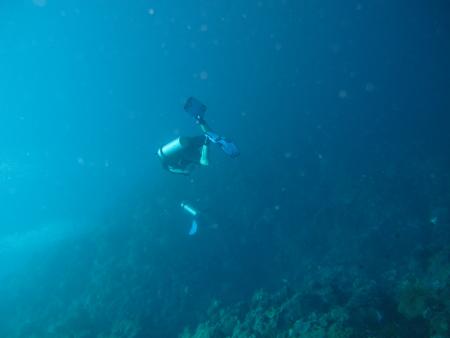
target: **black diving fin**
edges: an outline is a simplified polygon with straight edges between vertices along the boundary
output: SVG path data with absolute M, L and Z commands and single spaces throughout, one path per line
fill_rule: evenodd
M 204 119 L 204 116 L 207 109 L 206 105 L 205 105 L 195 98 L 194 97 L 190 97 L 186 102 L 184 108 L 185 111 L 190 115 L 197 121 L 200 121 Z

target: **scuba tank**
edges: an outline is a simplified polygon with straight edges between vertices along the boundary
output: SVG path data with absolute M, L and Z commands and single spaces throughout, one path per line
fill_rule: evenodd
M 209 164 L 208 158 L 209 154 L 208 148 L 209 140 L 205 137 L 178 137 L 178 138 L 161 147 L 157 150 L 157 154 L 162 162 L 169 162 L 180 157 L 185 157 L 188 161 L 196 162 L 198 156 L 198 163 L 203 166 L 208 166 Z M 199 149 L 199 153 L 197 155 L 196 149 Z M 186 153 L 191 154 L 186 157 Z
M 174 140 L 163 146 L 158 149 L 157 153 L 160 158 L 160 159 L 171 158 L 175 157 L 188 147 L 188 142 L 186 142 L 186 139 L 182 137 L 179 137 Z
M 185 211 L 194 217 L 196 217 L 198 215 L 198 211 L 193 208 L 193 207 L 189 205 L 184 202 L 183 201 L 180 205 Z

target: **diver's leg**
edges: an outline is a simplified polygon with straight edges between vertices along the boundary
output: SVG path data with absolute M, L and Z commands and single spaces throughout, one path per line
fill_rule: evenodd
M 200 164 L 200 165 L 204 166 L 208 166 L 209 164 L 209 142 L 207 142 L 203 144 L 201 149 Z
M 187 153 L 187 158 L 191 161 L 200 165 L 205 166 L 209 165 L 209 148 L 210 140 L 205 136 L 198 136 L 189 138 L 189 147 L 190 149 L 188 155 Z
M 200 127 L 203 133 L 213 132 L 212 131 L 212 129 L 210 127 L 203 118 L 201 118 L 197 120 L 197 123 Z

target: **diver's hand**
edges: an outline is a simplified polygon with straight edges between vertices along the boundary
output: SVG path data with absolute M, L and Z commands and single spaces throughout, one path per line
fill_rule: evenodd
M 176 168 L 169 166 L 168 165 L 168 169 L 171 173 L 178 174 L 186 176 L 188 176 L 190 175 L 190 171 L 183 169 Z

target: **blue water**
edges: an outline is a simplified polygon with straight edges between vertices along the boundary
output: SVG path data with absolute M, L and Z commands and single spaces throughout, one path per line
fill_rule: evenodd
M 0 336 L 6 337 L 174 337 L 208 319 L 207 309 L 215 299 L 226 307 L 250 299 L 260 288 L 275 293 L 288 284 L 294 291 L 316 278 L 319 267 L 340 267 L 349 274 L 354 267 L 366 279 L 376 281 L 395 304 L 395 288 L 383 277 L 394 271 L 397 285 L 420 270 L 424 275 L 433 258 L 449 251 L 450 227 L 450 132 L 450 7 L 447 1 L 318 1 L 304 0 L 218 1 L 25 0 L 0 2 L 0 295 Z M 189 178 L 164 171 L 155 152 L 175 137 L 199 135 L 200 129 L 183 110 L 184 101 L 194 95 L 208 106 L 205 118 L 215 131 L 233 139 L 240 148 L 241 156 L 233 160 L 212 146 L 209 168 L 197 168 Z M 376 309 L 386 317 L 392 308 L 400 308 L 392 320 L 401 328 L 417 322 L 418 336 L 445 336 L 426 315 L 409 318 L 398 304 Z M 192 219 L 179 207 L 182 200 L 191 203 L 205 215 L 193 237 L 188 235 Z M 449 303 L 427 309 L 443 315 L 450 314 Z M 377 337 L 388 336 L 382 324 L 370 334 Z M 411 336 L 400 329 L 390 336 Z

